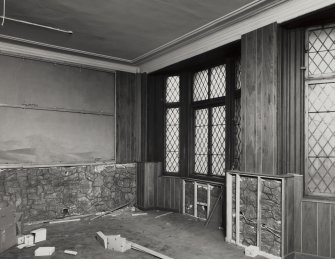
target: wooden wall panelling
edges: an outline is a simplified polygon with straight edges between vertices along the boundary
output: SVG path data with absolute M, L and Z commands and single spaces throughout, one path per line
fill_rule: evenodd
M 268 109 L 266 101 L 266 96 L 268 91 L 266 82 L 263 80 L 267 79 L 267 75 L 263 74 L 263 68 L 266 64 L 266 60 L 263 56 L 263 52 L 265 51 L 263 44 L 264 44 L 263 34 L 263 29 L 260 29 L 254 32 L 255 36 L 255 44 L 256 42 L 255 50 L 251 49 L 251 53 L 255 52 L 255 61 L 251 57 L 250 62 L 254 62 L 250 69 L 254 69 L 256 71 L 249 70 L 249 74 L 253 76 L 255 85 L 253 91 L 255 95 L 254 103 L 255 107 L 256 118 L 255 125 L 256 129 L 255 130 L 255 159 L 255 172 L 261 173 L 263 168 L 263 159 L 262 155 L 263 151 L 263 136 L 265 132 L 262 127 L 268 127 L 265 125 L 263 126 L 263 117 Z
M 300 175 L 299 176 L 295 176 L 294 187 L 294 195 L 293 193 L 294 199 L 294 246 L 294 250 L 298 252 L 301 252 L 301 232 L 302 234 L 301 226 L 302 228 L 301 221 L 301 211 L 302 202 L 301 202 L 303 195 L 303 177 L 304 176 Z
M 262 157 L 263 173 L 268 173 L 277 174 L 277 128 L 277 90 L 278 86 L 277 77 L 277 64 L 278 60 L 277 55 L 278 50 L 277 45 L 278 27 L 276 24 L 272 24 L 263 28 L 263 51 L 262 55 L 263 59 L 262 83 L 263 95 L 263 114 L 262 151 Z
M 245 166 L 244 171 L 248 171 L 255 172 L 256 170 L 256 120 L 255 122 L 256 112 L 255 108 L 256 100 L 256 81 L 254 70 L 255 72 L 256 48 L 256 31 L 242 36 L 242 42 L 246 43 L 241 45 L 246 47 L 246 49 L 243 53 L 243 50 L 241 59 L 245 61 L 245 70 L 242 70 L 242 74 L 244 78 L 244 86 L 242 82 L 242 96 L 244 97 L 242 102 L 242 106 L 245 113 L 244 122 L 242 126 L 244 130 L 245 139 L 243 155 L 244 153 Z
M 158 161 L 163 161 L 164 157 L 163 156 L 164 136 L 162 133 L 164 129 L 164 116 L 162 116 L 164 110 L 163 105 L 164 96 L 163 95 L 164 77 L 155 75 L 149 75 L 147 79 L 148 84 L 147 87 L 147 97 L 148 101 L 147 110 L 147 117 L 148 121 L 147 128 L 147 135 L 148 139 L 147 144 L 147 161 L 155 162 Z
M 331 205 L 326 203 L 319 203 L 318 206 L 318 213 L 317 217 L 318 221 L 317 220 L 318 228 L 318 233 L 317 237 L 318 237 L 317 243 L 318 249 L 317 248 L 318 254 L 318 256 L 329 257 L 330 257 L 330 230 L 331 226 L 330 219 L 331 221 L 330 214 Z
M 318 204 L 313 202 L 308 202 L 308 201 L 302 203 L 302 208 L 301 215 L 302 219 L 301 223 L 302 229 L 302 237 L 301 241 L 302 247 L 302 253 L 311 254 L 317 254 L 317 237 L 318 233 L 317 232 L 317 208 Z
M 147 207 L 152 208 L 156 207 L 155 206 L 154 199 L 155 191 L 154 189 L 155 179 L 157 172 L 158 169 L 156 164 L 152 163 L 145 163 L 146 168 L 145 168 L 148 173 L 145 178 L 146 180 L 145 184 L 146 188 L 147 196 Z
M 148 146 L 147 148 L 148 140 L 148 76 L 146 73 L 142 73 L 144 74 L 141 74 L 141 144 L 140 161 L 145 162 L 143 161 L 147 161 L 148 157 L 147 150 L 148 152 Z
M 140 161 L 141 146 L 141 77 L 139 74 L 135 74 L 123 72 L 117 72 L 116 75 L 116 163 L 124 163 Z
M 263 174 L 277 174 L 277 168 L 277 84 L 277 35 L 278 28 L 277 24 L 271 24 L 242 36 L 242 54 L 241 58 L 242 66 L 242 158 L 242 170 L 245 171 Z
M 335 204 L 331 204 L 331 210 L 330 214 L 331 222 L 331 229 L 330 227 L 331 234 L 331 238 L 330 236 L 331 242 L 331 257 L 334 258 L 335 258 Z
M 159 163 L 138 163 L 137 180 L 137 205 L 142 209 L 152 209 L 157 208 L 157 199 L 155 198 L 157 189 L 156 189 L 159 171 L 162 169 Z
M 284 245 L 284 255 L 287 255 L 294 251 L 294 198 L 294 183 L 295 179 L 293 178 L 287 178 L 285 185 L 286 186 L 285 199 L 285 205 L 284 226 L 284 231 L 283 235 Z
M 293 173 L 303 174 L 304 166 L 304 70 L 302 69 L 304 65 L 304 33 L 302 29 L 294 29 L 288 30 L 283 28 L 280 34 L 281 38 L 280 63 L 280 76 L 281 84 L 279 106 L 279 110 L 278 108 L 280 118 L 278 139 L 279 145 L 279 170 L 282 174 Z
M 144 180 L 144 164 L 142 163 L 138 163 L 137 166 L 136 183 L 137 187 L 136 185 L 136 205 L 140 208 L 144 208 Z

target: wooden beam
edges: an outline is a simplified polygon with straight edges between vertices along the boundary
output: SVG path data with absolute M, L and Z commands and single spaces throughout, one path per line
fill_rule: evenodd
M 162 254 L 160 253 L 145 247 L 132 242 L 128 242 L 131 244 L 131 248 L 139 251 L 144 252 L 159 258 L 164 259 L 174 259 L 170 257 Z
M 232 238 L 232 187 L 233 189 L 232 182 L 232 176 L 230 173 L 226 173 L 226 240 L 227 242 L 231 242 Z

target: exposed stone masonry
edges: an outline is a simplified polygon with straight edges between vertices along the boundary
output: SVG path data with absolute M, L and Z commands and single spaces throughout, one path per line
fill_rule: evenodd
M 52 219 L 59 217 L 63 215 L 63 209 L 68 209 L 70 215 L 74 215 L 91 213 L 109 210 L 130 201 L 134 201 L 136 192 L 136 164 L 130 164 L 128 165 L 79 166 L 71 167 L 31 168 L 23 169 L 0 169 L 0 200 L 6 200 L 16 205 L 18 211 L 23 212 L 25 221 Z

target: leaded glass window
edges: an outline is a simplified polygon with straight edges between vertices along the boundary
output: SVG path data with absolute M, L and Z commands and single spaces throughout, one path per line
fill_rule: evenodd
M 305 177 L 305 189 L 307 194 L 322 196 L 326 195 L 335 196 L 335 78 L 334 74 L 335 70 L 335 26 L 325 26 L 321 28 L 314 28 L 307 30 L 306 38 L 308 47 L 306 59 L 308 63 L 306 75 L 306 97 L 307 95 L 306 106 L 307 113 L 306 122 L 306 133 L 307 161 Z
M 172 76 L 166 78 L 165 97 L 165 153 L 165 159 L 164 163 L 165 167 L 165 172 L 170 173 L 179 173 L 180 163 L 180 143 L 179 145 L 180 139 L 180 109 L 179 105 L 180 97 L 180 89 L 179 76 Z
M 223 176 L 225 172 L 225 165 L 226 159 L 225 155 L 226 143 L 226 108 L 225 104 L 226 86 L 226 65 L 222 65 L 195 73 L 193 79 L 193 94 L 194 116 L 194 153 L 193 158 L 194 174 Z M 200 107 L 197 103 L 201 100 Z
M 233 169 L 236 170 L 240 170 L 240 163 L 242 147 L 241 134 L 242 136 L 241 121 L 241 65 L 240 61 L 238 61 L 235 67 L 236 71 L 235 76 L 235 91 L 234 114 L 234 142 Z

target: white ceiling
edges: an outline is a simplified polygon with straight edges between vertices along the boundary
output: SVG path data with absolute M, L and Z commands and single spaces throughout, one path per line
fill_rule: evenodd
M 6 20 L 4 26 L 0 28 L 0 34 L 46 44 L 104 55 L 126 61 L 131 61 L 192 31 L 253 2 L 252 0 L 134 0 L 23 0 L 6 0 L 6 16 L 70 30 L 75 33 L 71 35 L 13 22 Z

